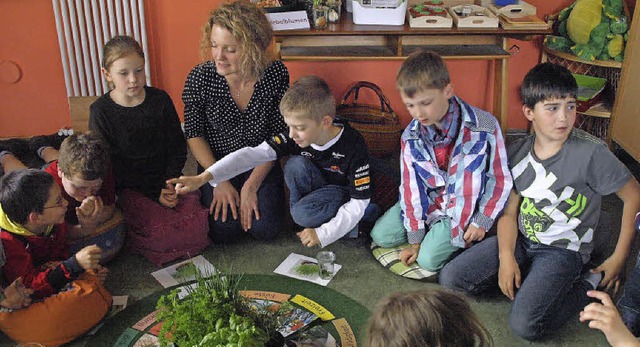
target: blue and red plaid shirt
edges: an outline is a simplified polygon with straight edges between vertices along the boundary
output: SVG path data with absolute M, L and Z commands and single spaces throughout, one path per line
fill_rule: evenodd
M 449 218 L 452 236 L 452 246 L 465 247 L 464 232 L 470 223 L 474 223 L 485 230 L 489 230 L 505 206 L 513 183 L 508 167 L 507 156 L 501 129 L 496 119 L 489 113 L 469 105 L 454 95 L 450 102 L 460 105 L 458 115 L 452 112 L 461 122 L 449 160 L 448 167 L 441 169 L 438 165 L 432 139 L 427 137 L 429 133 L 418 121 L 414 120 L 408 125 L 401 137 L 401 172 L 400 199 L 404 226 L 407 231 L 409 244 L 421 243 L 429 226 L 444 218 Z

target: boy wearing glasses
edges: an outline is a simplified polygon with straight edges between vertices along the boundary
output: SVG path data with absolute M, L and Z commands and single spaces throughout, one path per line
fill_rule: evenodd
M 40 147 L 37 151 L 40 157 L 48 161 L 44 171 L 52 175 L 62 191 L 63 197 L 68 201 L 69 205 L 65 220 L 72 226 L 69 237 L 73 240 L 87 235 L 93 232 L 97 226 L 111 218 L 115 211 L 115 180 L 110 169 L 111 163 L 107 144 L 96 134 L 89 132 L 72 134 L 62 142 L 59 151 L 50 146 L 43 136 L 34 137 L 31 141 L 38 144 L 31 147 Z M 6 173 L 24 169 L 28 167 L 8 151 L 3 151 L 0 155 L 0 163 Z
M 102 264 L 106 263 L 116 255 L 122 246 L 124 239 L 125 227 L 120 214 L 116 212 L 115 203 L 116 199 L 115 188 L 115 179 L 111 171 L 111 161 L 108 146 L 98 135 L 91 132 L 72 134 L 63 141 L 58 152 L 51 147 L 47 147 L 43 137 L 38 137 L 38 144 L 49 151 L 48 158 L 57 158 L 47 163 L 44 171 L 50 174 L 61 189 L 62 195 L 68 204 L 65 220 L 69 226 L 67 238 L 71 243 L 72 253 L 90 244 L 97 243 L 103 250 Z M 6 156 L 0 160 L 6 173 L 27 168 L 21 161 L 14 162 L 6 160 L 14 156 Z
M 84 247 L 71 257 L 67 243 L 68 226 L 65 219 L 68 203 L 51 175 L 36 169 L 26 169 L 9 173 L 0 179 L 0 236 L 6 255 L 6 262 L 2 268 L 2 275 L 9 283 L 21 277 L 25 287 L 34 291 L 32 297 L 39 302 L 26 309 L 6 313 L 0 311 L 0 329 L 7 335 L 20 343 L 27 340 L 56 345 L 68 342 L 90 328 L 103 317 L 111 303 L 111 295 L 101 286 L 107 271 L 100 266 L 101 250 L 96 244 Z M 65 328 L 52 329 L 51 321 L 64 321 Z M 75 334 L 69 334 L 67 329 L 76 329 Z

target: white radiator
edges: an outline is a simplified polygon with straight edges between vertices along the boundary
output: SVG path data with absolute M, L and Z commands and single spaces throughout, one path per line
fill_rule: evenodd
M 52 0 L 67 93 L 68 96 L 98 96 L 107 92 L 108 88 L 100 72 L 103 45 L 112 37 L 116 35 L 128 35 L 133 37 L 142 45 L 147 61 L 145 68 L 147 79 L 147 84 L 151 86 L 143 0 Z

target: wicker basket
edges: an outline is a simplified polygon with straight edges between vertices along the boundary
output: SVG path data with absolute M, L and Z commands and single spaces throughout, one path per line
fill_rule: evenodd
M 400 141 L 400 136 L 403 130 L 396 115 L 391 108 L 388 100 L 384 95 L 378 86 L 370 82 L 359 81 L 347 91 L 341 103 L 337 109 L 337 118 L 348 122 L 352 127 L 360 132 L 364 138 L 370 154 L 375 157 L 384 157 L 390 155 L 399 155 Z M 372 90 L 378 97 L 380 101 L 380 106 L 369 105 L 358 103 L 358 97 L 360 88 L 366 88 Z M 347 101 L 353 96 L 351 102 Z

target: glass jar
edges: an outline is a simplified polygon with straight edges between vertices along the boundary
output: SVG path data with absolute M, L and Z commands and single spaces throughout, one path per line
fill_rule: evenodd
M 342 4 L 341 0 L 327 0 L 326 4 L 328 8 L 328 12 L 327 17 L 329 23 L 338 23 L 340 19 L 341 8 L 341 4 Z
M 326 28 L 328 22 L 327 18 L 328 12 L 329 7 L 322 5 L 318 5 L 320 6 L 314 6 L 313 9 L 313 24 L 315 29 L 321 30 Z

